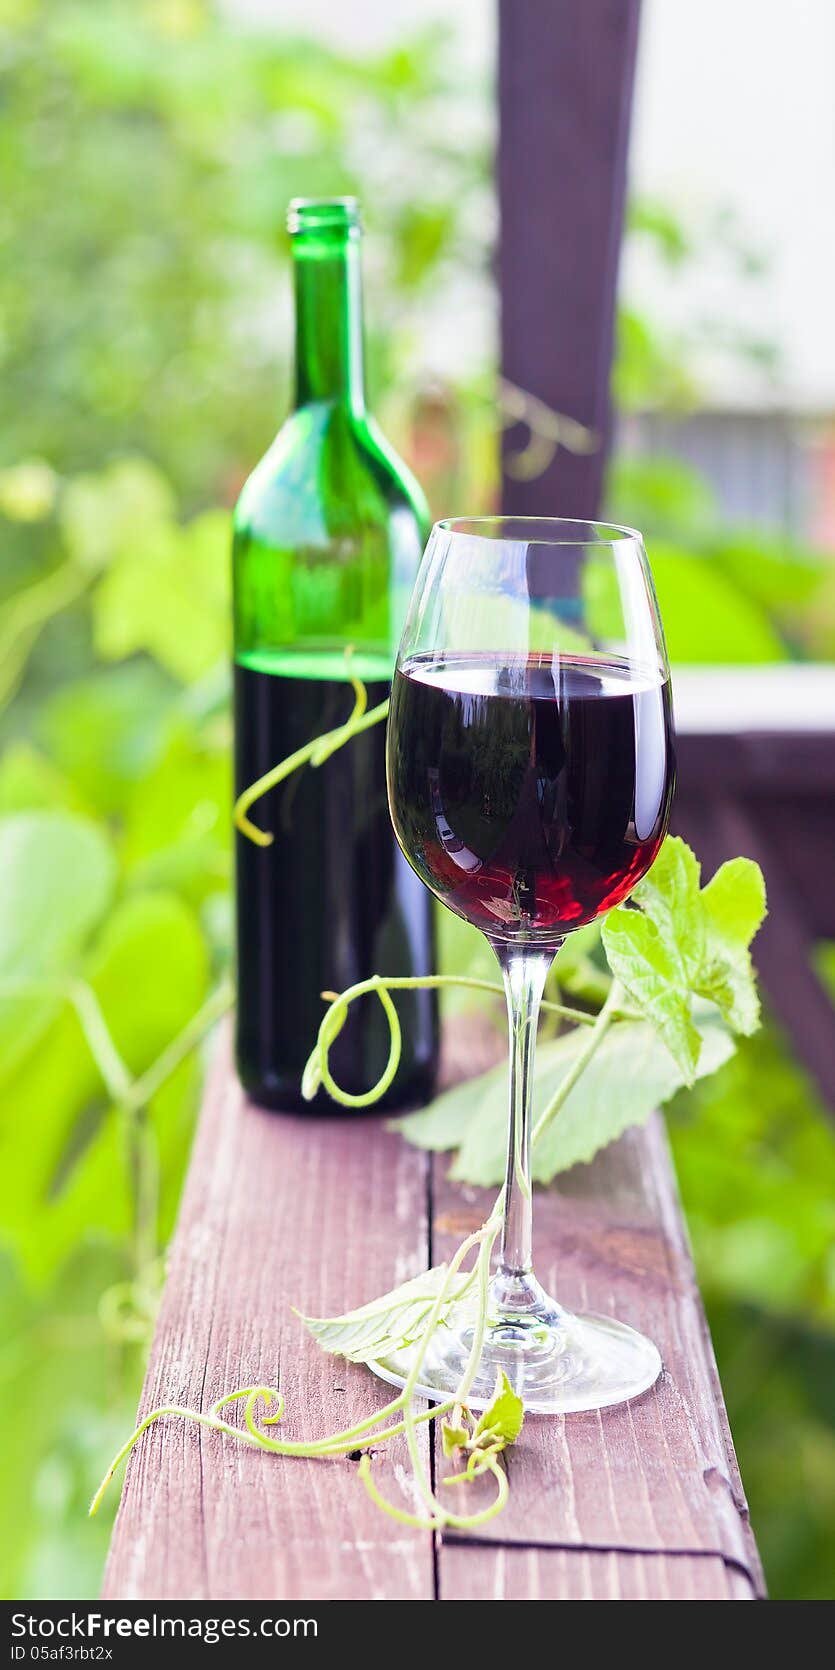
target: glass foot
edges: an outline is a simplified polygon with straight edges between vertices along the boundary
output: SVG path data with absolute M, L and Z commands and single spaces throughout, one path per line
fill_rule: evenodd
M 481 1410 L 493 1400 L 498 1369 L 503 1369 L 530 1413 L 563 1414 L 611 1407 L 639 1395 L 655 1384 L 662 1367 L 659 1351 L 651 1341 L 625 1324 L 605 1317 L 567 1313 L 545 1294 L 532 1275 L 505 1280 L 499 1273 L 491 1282 L 488 1326 L 479 1367 L 467 1402 L 470 1409 Z M 444 1326 L 438 1327 L 424 1359 L 415 1393 L 438 1403 L 455 1395 L 469 1358 L 474 1334 L 474 1305 L 461 1303 Z M 380 1378 L 398 1387 L 406 1383 L 417 1347 L 409 1346 L 369 1365 Z

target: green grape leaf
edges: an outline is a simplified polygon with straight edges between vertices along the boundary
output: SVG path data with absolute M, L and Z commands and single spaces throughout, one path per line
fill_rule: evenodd
M 747 949 L 763 922 L 767 913 L 764 878 L 758 865 L 748 858 L 738 857 L 723 864 L 702 891 L 701 897 L 708 919 L 710 932 L 720 936 L 727 945 Z
M 632 898 L 641 910 L 621 908 L 612 912 L 603 925 L 603 940 L 611 971 L 623 984 L 631 1000 L 656 1027 L 690 1083 L 700 1047 L 691 1016 L 693 995 L 715 1002 L 732 1031 L 749 1035 L 759 1024 L 759 1001 L 748 946 L 765 916 L 765 886 L 759 866 L 742 857 L 723 865 L 703 890 L 699 888 L 699 865 L 684 841 L 670 837 Z
M 460 1146 L 473 1119 L 483 1109 L 486 1117 L 493 1117 L 493 1104 L 498 1103 L 500 1123 L 507 1118 L 507 1067 L 502 1064 L 481 1074 L 465 1080 L 440 1093 L 419 1110 L 389 1122 L 389 1127 L 405 1136 L 413 1145 L 425 1150 L 443 1152 Z M 540 1045 L 535 1062 L 535 1088 L 543 1066 L 543 1058 L 549 1045 Z
M 702 969 L 694 981 L 694 989 L 701 995 L 715 1002 L 732 1030 L 747 1036 L 756 1031 L 760 1020 L 760 1008 L 755 975 L 748 947 L 766 915 L 765 889 L 762 872 L 751 860 L 741 857 L 723 864 L 701 895 L 706 921 L 706 943 Z
M 521 1398 L 512 1387 L 504 1370 L 499 1370 L 493 1401 L 482 1414 L 476 1426 L 474 1435 L 475 1439 L 490 1437 L 502 1447 L 514 1443 L 520 1435 L 524 1419 L 524 1406 Z
M 629 996 L 658 1031 L 682 1073 L 685 1083 L 692 1083 L 699 1055 L 700 1037 L 691 1017 L 690 988 L 676 943 L 664 935 L 654 921 L 637 911 L 621 908 L 612 911 L 603 926 L 603 941 L 611 972 L 621 981 Z
M 322 1349 L 355 1362 L 368 1362 L 385 1355 L 421 1338 L 428 1317 L 447 1272 L 446 1264 L 442 1264 L 423 1273 L 363 1306 L 333 1318 L 300 1317 Z M 472 1275 L 457 1276 L 451 1285 L 449 1297 L 442 1309 L 439 1321 L 445 1320 L 451 1309 L 473 1282 Z
M 575 1164 L 587 1161 L 632 1125 L 644 1123 L 653 1110 L 681 1089 L 686 1079 L 654 1028 L 646 1021 L 618 1021 L 610 1028 L 560 1112 L 534 1145 L 532 1156 L 533 1180 L 544 1183 Z M 396 1122 L 396 1128 L 415 1146 L 433 1151 L 458 1150 L 451 1173 L 456 1180 L 484 1186 L 500 1184 L 504 1176 L 507 1135 L 507 1066 L 503 1064 L 436 1097 L 427 1107 Z M 541 1111 L 556 1093 L 586 1041 L 585 1029 L 577 1028 L 556 1039 L 541 1043 L 537 1052 L 533 1092 L 535 1109 Z M 704 1003 L 696 1008 L 695 1023 L 702 1038 L 696 1078 L 713 1073 L 734 1053 L 734 1043 L 715 1008 Z
M 704 951 L 704 915 L 700 892 L 700 866 L 693 852 L 683 840 L 677 837 L 669 837 L 663 844 L 650 870 L 635 889 L 632 898 L 653 923 L 680 964 L 685 979 L 689 979 L 700 967 Z

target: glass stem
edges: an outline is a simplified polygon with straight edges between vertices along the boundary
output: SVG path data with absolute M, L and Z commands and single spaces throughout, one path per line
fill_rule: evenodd
M 510 1043 L 509 1129 L 503 1224 L 498 1272 L 499 1281 L 508 1301 L 512 1301 L 514 1288 L 527 1293 L 532 1265 L 532 1196 L 530 1164 L 533 1071 L 539 1010 L 546 977 L 558 947 L 542 948 L 494 943 L 493 947 L 502 970 L 508 1010 Z

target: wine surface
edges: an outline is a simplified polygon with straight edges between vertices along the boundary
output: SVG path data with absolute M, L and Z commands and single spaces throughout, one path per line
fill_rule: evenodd
M 237 1060 L 241 1079 L 250 1094 L 266 1105 L 307 1110 L 300 1093 L 301 1075 L 324 1012 L 323 989 L 339 990 L 376 972 L 412 975 L 432 972 L 431 926 L 424 890 L 397 847 L 387 810 L 385 779 L 385 726 L 380 724 L 357 736 L 319 768 L 304 767 L 258 801 L 249 813 L 253 822 L 274 834 L 273 844 L 263 849 L 236 832 L 236 875 L 238 942 Z M 250 785 L 279 761 L 316 736 L 347 719 L 353 704 L 353 689 L 344 676 L 344 656 L 318 662 L 315 656 L 295 657 L 290 653 L 273 663 L 279 670 L 235 664 L 236 794 Z M 330 1056 L 335 1080 L 353 1094 L 368 1089 L 381 1074 L 388 1056 L 388 1025 L 377 998 L 355 1004 Z M 383 1106 L 402 1106 L 431 1092 L 435 1057 L 434 1009 L 428 992 L 415 992 L 397 1000 L 403 1023 L 404 1052 L 399 1072 Z M 369 708 L 389 694 L 386 677 L 368 682 Z M 321 665 L 342 677 L 289 676 L 294 665 L 309 674 Z M 339 1106 L 320 1093 L 313 1106 L 334 1113 Z M 360 671 L 370 677 L 376 668 L 365 663 Z
M 388 766 L 391 811 L 401 847 L 420 876 L 448 906 L 497 940 L 526 936 L 545 942 L 585 924 L 624 899 L 651 864 L 666 832 L 674 775 L 670 695 L 667 681 L 619 662 L 580 657 L 530 656 L 500 662 L 494 655 L 413 656 L 395 675 L 389 731 Z

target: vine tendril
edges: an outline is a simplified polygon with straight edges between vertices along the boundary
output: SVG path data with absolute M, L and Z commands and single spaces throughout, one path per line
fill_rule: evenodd
M 273 767 L 245 789 L 236 800 L 234 808 L 234 822 L 238 831 L 260 847 L 269 847 L 275 836 L 269 831 L 261 829 L 249 819 L 248 813 L 255 803 L 294 772 L 308 763 L 315 768 L 321 766 L 340 748 L 354 737 L 386 719 L 389 708 L 388 698 L 372 709 L 367 709 L 368 695 L 364 683 L 350 672 L 350 650 L 345 650 L 349 681 L 354 691 L 354 705 L 348 720 L 314 738 Z
M 480 991 L 504 997 L 504 989 L 500 983 L 471 977 L 447 975 L 389 977 L 374 975 L 351 986 L 341 993 L 322 992 L 322 997 L 330 1002 L 321 1022 L 316 1041 L 304 1069 L 302 1080 L 302 1096 L 310 1101 L 323 1085 L 332 1098 L 345 1107 L 362 1108 L 372 1105 L 382 1097 L 393 1081 L 399 1066 L 402 1047 L 402 1033 L 396 1009 L 389 994 L 393 991 L 454 987 Z M 364 1093 L 352 1094 L 342 1089 L 335 1081 L 329 1067 L 329 1052 L 346 1021 L 350 1004 L 372 993 L 379 998 L 389 1023 L 390 1035 L 389 1055 L 384 1070 L 375 1085 Z M 541 1008 L 571 1023 L 594 1027 L 596 1015 L 550 1000 L 544 1000 Z
M 502 1444 L 495 1444 L 460 1476 L 472 1479 L 488 1469 L 498 1482 L 494 1501 L 473 1515 L 456 1514 L 439 1501 L 422 1476 L 416 1430 L 418 1425 L 443 1416 L 460 1407 L 472 1381 L 480 1355 L 486 1325 L 487 1283 L 490 1259 L 501 1221 L 498 1203 L 487 1222 L 464 1241 L 450 1261 L 426 1323 L 409 1377 L 397 1398 L 350 1428 L 312 1440 L 282 1440 L 262 1429 L 279 1425 L 285 1413 L 285 1399 L 278 1388 L 261 1385 L 247 1386 L 221 1396 L 207 1412 L 180 1405 L 164 1405 L 149 1411 L 114 1457 L 91 1502 L 89 1513 L 94 1516 L 116 1471 L 151 1425 L 164 1418 L 175 1417 L 192 1421 L 249 1446 L 287 1457 L 331 1459 L 351 1454 L 360 1446 L 364 1449 L 358 1473 L 373 1500 L 394 1519 L 424 1528 L 439 1529 L 445 1525 L 465 1530 L 485 1522 L 501 1509 L 507 1498 L 507 1479 L 495 1460 Z M 479 1248 L 476 1266 L 479 1306 L 472 1351 L 456 1397 L 415 1414 L 413 1400 L 428 1344 L 457 1272 L 471 1250 Z M 405 1434 L 418 1488 L 426 1501 L 428 1517 L 411 1516 L 384 1498 L 371 1478 L 369 1447 L 376 1449 Z M 236 1426 L 223 1418 L 223 1410 L 243 1401 L 244 1426 Z M 265 1406 L 258 1416 L 258 1404 Z

